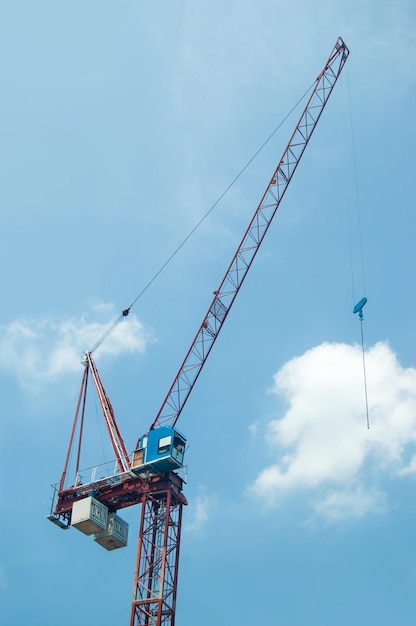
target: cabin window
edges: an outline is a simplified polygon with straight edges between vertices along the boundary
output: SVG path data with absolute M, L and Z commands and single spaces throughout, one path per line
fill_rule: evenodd
M 171 435 L 160 438 L 158 446 L 158 453 L 161 454 L 168 452 L 170 449 L 172 440 L 172 436 L 169 436 Z
M 182 465 L 183 461 L 184 451 L 184 444 L 183 440 L 178 438 L 179 437 L 175 437 L 174 440 L 172 452 L 172 456 L 178 463 Z

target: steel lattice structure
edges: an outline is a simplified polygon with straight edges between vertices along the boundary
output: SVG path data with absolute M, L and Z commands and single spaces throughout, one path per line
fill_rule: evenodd
M 165 493 L 144 498 L 142 508 L 136 568 L 134 593 L 130 626 L 157 626 L 174 625 L 175 619 L 176 595 L 183 502 L 170 486 Z
M 238 292 L 257 253 L 303 154 L 331 93 L 348 57 L 349 52 L 341 38 L 338 39 L 326 63 L 317 79 L 308 101 L 257 208 L 217 290 L 199 329 L 183 362 L 153 423 L 152 428 L 167 424 L 175 425 L 220 331 Z

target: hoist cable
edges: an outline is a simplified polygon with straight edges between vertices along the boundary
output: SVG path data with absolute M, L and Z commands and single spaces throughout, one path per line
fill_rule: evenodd
M 359 255 L 361 268 L 362 288 L 366 294 L 366 286 L 364 266 L 363 241 L 361 223 L 360 204 L 355 146 L 352 118 L 351 93 L 349 79 L 349 73 L 347 68 L 347 81 L 348 115 L 350 140 L 352 159 L 352 168 L 354 192 L 354 198 L 349 198 L 349 205 L 355 205 L 356 211 L 356 221 L 358 236 Z M 369 411 L 367 382 L 363 325 L 363 309 L 368 299 L 364 296 L 356 305 L 354 263 L 352 225 L 353 222 L 350 210 L 348 210 L 349 247 L 350 255 L 352 295 L 354 305 L 353 314 L 357 313 L 360 321 L 361 345 L 364 387 L 366 420 L 368 430 L 370 426 L 369 419 Z
M 219 203 L 265 147 L 281 127 L 312 89 L 316 82 L 315 80 L 271 133 L 225 189 L 180 244 L 161 266 L 159 269 L 143 288 L 128 307 L 113 321 L 98 341 L 94 345 L 89 354 L 91 354 L 96 351 L 109 336 L 124 317 L 128 316 L 131 309 L 178 253 Z
M 349 81 L 349 73 L 347 67 L 347 86 L 349 113 L 350 130 L 351 138 L 351 145 L 353 165 L 354 186 L 355 194 L 355 202 L 356 208 L 360 256 L 362 280 L 364 293 L 366 293 L 366 285 L 364 265 L 363 240 L 362 234 L 361 219 L 360 202 L 358 186 L 358 181 L 356 157 L 354 133 L 352 119 L 351 91 Z
M 364 379 L 364 383 L 365 399 L 366 411 L 367 429 L 370 429 L 369 418 L 368 395 L 367 388 L 366 366 L 365 359 L 365 350 L 363 330 L 363 321 L 361 318 L 360 321 L 361 334 L 362 356 L 363 369 Z
M 352 205 L 351 198 L 351 191 L 349 179 L 346 175 L 345 180 L 345 198 L 347 199 L 345 208 L 346 212 L 346 217 L 348 229 L 348 241 L 349 259 L 351 283 L 352 305 L 354 306 L 356 301 L 355 286 L 354 256 L 353 251 L 353 241 L 352 232 L 353 228 L 352 224 L 351 205 Z M 344 158 L 346 164 L 348 151 L 347 144 L 346 117 L 346 113 L 344 109 L 344 97 L 342 100 L 342 117 L 343 127 L 344 149 Z M 344 83 L 341 78 L 342 87 L 344 87 Z

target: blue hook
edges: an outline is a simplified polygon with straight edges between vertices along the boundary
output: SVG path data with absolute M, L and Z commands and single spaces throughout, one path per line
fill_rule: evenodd
M 364 297 L 354 306 L 353 313 L 354 314 L 358 312 L 359 313 L 359 317 L 362 322 L 363 319 L 363 314 L 362 310 L 366 303 L 367 303 L 367 299 L 368 298 Z

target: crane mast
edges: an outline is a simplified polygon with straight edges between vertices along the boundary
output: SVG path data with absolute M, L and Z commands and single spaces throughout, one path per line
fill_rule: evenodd
M 226 319 L 299 163 L 347 59 L 349 51 L 342 39 L 338 38 L 322 70 L 318 76 L 305 107 L 237 249 L 203 319 L 201 324 L 161 406 L 147 433 L 140 438 L 131 457 L 122 439 L 110 401 L 106 394 L 91 354 L 87 354 L 84 363 L 85 369 L 62 477 L 57 485 L 49 519 L 62 528 L 73 525 L 86 534 L 94 534 L 94 539 L 109 550 L 126 544 L 126 530 L 116 511 L 141 503 L 141 518 L 130 622 L 130 626 L 174 626 L 182 516 L 182 510 L 187 501 L 182 492 L 184 481 L 176 471 L 183 467 L 183 458 L 186 441 L 176 428 L 177 421 Z M 89 371 L 93 380 L 116 459 L 115 469 L 102 478 L 79 479 L 79 466 L 87 384 Z M 71 486 L 66 486 L 70 453 L 75 444 L 76 429 L 78 434 L 75 477 Z M 88 507 L 88 516 L 83 515 Z

